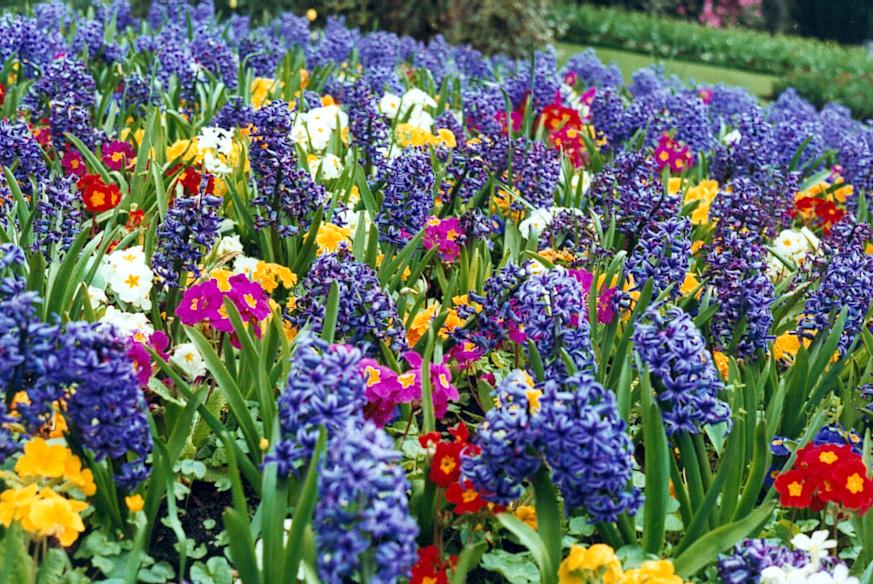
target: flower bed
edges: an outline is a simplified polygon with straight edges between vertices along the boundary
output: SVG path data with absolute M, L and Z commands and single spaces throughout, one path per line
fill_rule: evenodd
M 3 384 L 0 564 L 15 582 L 498 582 L 856 582 L 873 572 L 871 451 L 873 232 L 867 225 L 873 134 L 838 105 L 817 110 L 789 91 L 765 109 L 741 89 L 687 85 L 647 68 L 628 85 L 587 51 L 559 70 L 552 49 L 522 61 L 486 57 L 468 48 L 352 30 L 329 18 L 323 28 L 288 13 L 259 28 L 243 18 L 217 20 L 211 4 L 156 3 L 141 23 L 117 0 L 81 15 L 62 3 L 38 4 L 33 15 L 0 19 L 4 118 L 0 123 L 0 378 Z

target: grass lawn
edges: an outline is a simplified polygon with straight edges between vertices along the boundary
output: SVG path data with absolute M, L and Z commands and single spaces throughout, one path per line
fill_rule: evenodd
M 683 79 L 692 79 L 705 83 L 720 83 L 745 87 L 752 93 L 763 98 L 772 97 L 775 76 L 731 69 L 723 67 L 680 60 L 661 59 L 640 53 L 608 48 L 594 47 L 595 51 L 600 59 L 607 64 L 614 62 L 618 65 L 628 82 L 633 71 L 655 63 L 664 64 L 667 74 L 674 74 Z M 556 47 L 560 64 L 565 62 L 570 56 L 587 48 L 585 45 L 559 42 Z

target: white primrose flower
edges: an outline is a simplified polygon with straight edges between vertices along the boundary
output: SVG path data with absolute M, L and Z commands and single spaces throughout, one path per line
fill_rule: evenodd
M 548 225 L 551 221 L 553 216 L 553 210 L 545 208 L 536 208 L 531 211 L 528 217 L 521 222 L 519 226 L 519 230 L 524 237 L 529 238 L 535 235 L 539 235 Z
M 183 343 L 176 346 L 170 358 L 170 362 L 178 366 L 191 381 L 206 374 L 206 367 L 205 362 L 196 347 L 193 343 Z
M 140 334 L 147 336 L 151 335 L 155 330 L 145 314 L 141 313 L 131 313 L 122 311 L 111 305 L 106 307 L 104 314 L 99 320 L 104 323 L 109 324 L 115 327 L 121 335 L 128 337 Z

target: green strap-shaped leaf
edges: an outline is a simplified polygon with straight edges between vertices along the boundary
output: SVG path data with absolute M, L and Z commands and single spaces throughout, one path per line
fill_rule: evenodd
M 526 524 L 512 514 L 508 513 L 501 513 L 496 516 L 501 524 L 518 538 L 520 544 L 530 551 L 540 571 L 542 584 L 557 584 L 557 566 L 553 565 L 552 560 L 540 535 Z

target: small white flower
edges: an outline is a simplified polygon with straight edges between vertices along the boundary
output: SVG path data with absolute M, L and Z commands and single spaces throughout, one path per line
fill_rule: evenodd
M 88 286 L 86 291 L 91 304 L 92 308 L 96 308 L 103 305 L 107 304 L 107 297 L 104 290 L 93 286 Z
M 204 168 L 211 174 L 223 176 L 232 172 L 232 168 L 224 162 L 211 151 L 206 151 L 203 157 Z
M 322 159 L 312 158 L 309 162 L 309 166 L 310 172 L 314 179 L 321 167 L 322 179 L 327 180 L 332 180 L 339 177 L 343 169 L 342 161 L 338 156 L 328 153 Z
M 197 143 L 201 152 L 212 151 L 226 156 L 231 154 L 233 146 L 233 136 L 230 131 L 219 127 L 204 127 L 199 134 Z
M 761 577 L 761 584 L 785 584 L 787 581 L 787 575 L 784 569 L 778 566 L 770 566 L 762 570 L 760 577 Z
M 379 111 L 390 119 L 396 118 L 399 112 L 401 98 L 398 96 L 387 92 L 381 99 L 378 106 Z
M 205 375 L 206 371 L 205 363 L 201 355 L 193 343 L 184 343 L 177 345 L 170 358 L 170 362 L 178 366 L 190 380 Z
M 309 127 L 320 125 L 325 125 L 331 130 L 346 128 L 348 124 L 348 115 L 340 109 L 339 105 L 330 105 L 312 109 L 306 112 L 306 122 Z
M 536 208 L 531 211 L 529 217 L 522 221 L 519 226 L 519 230 L 524 237 L 529 238 L 535 235 L 539 235 L 548 225 L 552 219 L 553 214 L 551 209 L 541 208 Z
M 742 138 L 742 134 L 736 129 L 729 133 L 724 136 L 723 140 L 726 145 L 732 145 L 740 142 Z
M 836 541 L 828 539 L 828 530 L 819 530 L 812 533 L 811 536 L 801 533 L 793 537 L 791 541 L 792 545 L 797 549 L 803 550 L 809 554 L 812 564 L 817 564 L 821 558 L 828 556 L 828 550 L 836 547 Z
M 131 313 L 122 311 L 110 305 L 106 307 L 104 314 L 100 321 L 114 326 L 123 336 L 128 337 L 138 333 L 143 334 L 147 336 L 152 334 L 155 330 L 144 313 Z
M 243 252 L 243 246 L 240 240 L 240 235 L 234 235 L 222 237 L 217 246 L 216 251 L 218 256 L 223 256 L 233 254 L 239 254 Z
M 365 232 L 369 232 L 372 221 L 367 210 L 355 211 L 351 206 L 342 210 L 339 214 L 339 216 L 349 230 L 349 232 L 353 237 L 357 230 L 362 221 L 363 221 Z
M 134 246 L 132 247 L 114 251 L 106 256 L 106 261 L 113 270 L 118 269 L 119 266 L 126 264 L 142 264 L 146 263 L 145 253 L 142 246 Z
M 248 279 L 253 279 L 259 260 L 255 258 L 243 256 L 238 256 L 235 260 L 233 265 L 235 273 L 240 273 L 245 274 Z

